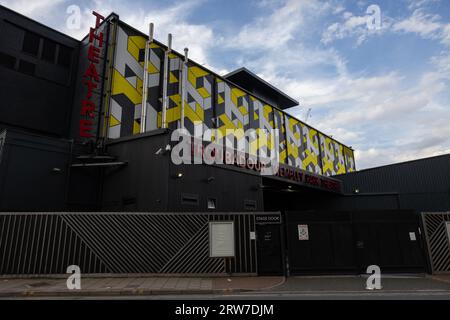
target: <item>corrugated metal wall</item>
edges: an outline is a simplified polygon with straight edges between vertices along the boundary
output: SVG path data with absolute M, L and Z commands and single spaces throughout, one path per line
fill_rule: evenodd
M 450 155 L 439 156 L 364 170 L 358 172 L 335 176 L 337 178 L 343 181 L 345 193 L 354 194 L 355 189 L 358 189 L 360 195 L 375 193 L 387 193 L 398 194 L 399 209 L 414 209 L 418 211 L 446 211 L 450 210 Z
M 211 274 L 236 273 L 256 274 L 256 242 L 250 239 L 250 231 L 255 231 L 254 213 L 214 214 L 200 213 L 22 213 L 0 213 L 0 275 L 23 274 L 33 275 L 46 274 L 64 274 L 68 265 L 78 265 L 83 273 L 140 273 Z M 236 257 L 233 259 L 209 258 L 208 221 L 234 221 L 235 227 Z

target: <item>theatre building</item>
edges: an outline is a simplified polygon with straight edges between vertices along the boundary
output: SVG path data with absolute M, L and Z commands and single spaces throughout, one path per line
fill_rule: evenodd
M 379 265 L 383 272 L 448 272 L 450 268 L 449 235 L 450 205 L 450 155 L 365 170 L 357 171 L 352 148 L 291 115 L 288 109 L 300 103 L 245 68 L 241 68 L 227 75 L 219 75 L 171 48 L 171 38 L 164 44 L 128 25 L 113 13 L 106 17 L 93 13 L 92 26 L 83 40 L 79 41 L 0 6 L 0 236 L 0 275 L 64 274 L 68 265 L 78 265 L 83 273 L 213 274 L 226 275 L 365 273 L 369 265 Z

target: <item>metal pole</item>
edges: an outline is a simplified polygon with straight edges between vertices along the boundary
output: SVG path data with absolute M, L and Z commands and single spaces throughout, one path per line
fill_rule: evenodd
M 164 64 L 164 71 L 163 90 L 162 111 L 162 128 L 166 128 L 167 127 L 166 120 L 166 115 L 168 102 L 167 91 L 168 85 L 169 59 L 169 55 L 171 51 L 172 39 L 172 34 L 168 33 L 168 48 L 166 52 L 165 51 Z
M 141 109 L 141 121 L 140 132 L 142 133 L 146 132 L 147 107 L 148 87 L 148 69 L 150 53 L 150 44 L 153 42 L 154 24 L 150 22 L 149 29 L 149 40 L 146 42 L 145 47 L 144 70 L 143 79 L 142 100 Z
M 187 80 L 188 66 L 188 48 L 185 48 L 184 51 L 185 54 L 184 59 L 182 70 L 182 81 L 181 106 L 181 114 L 180 116 L 181 128 L 184 128 L 185 107 L 186 93 Z

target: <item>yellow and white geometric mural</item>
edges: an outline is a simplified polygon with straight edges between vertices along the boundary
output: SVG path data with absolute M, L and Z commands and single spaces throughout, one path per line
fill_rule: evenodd
M 150 131 L 162 127 L 162 95 L 164 67 L 168 68 L 167 104 L 166 119 L 168 128 L 173 129 L 180 128 L 182 120 L 186 129 L 192 134 L 200 134 L 209 129 L 218 129 L 225 138 L 236 143 L 244 139 L 250 139 L 250 153 L 265 156 L 269 155 L 274 146 L 270 140 L 263 142 L 259 137 L 262 129 L 279 129 L 279 162 L 315 173 L 329 176 L 355 170 L 354 151 L 295 118 L 257 98 L 226 80 L 191 61 L 187 65 L 185 115 L 181 120 L 181 71 L 183 67 L 183 56 L 173 51 L 169 55 L 168 66 L 164 66 L 165 47 L 153 41 L 149 57 L 148 78 L 147 117 L 146 130 Z M 119 23 L 117 35 L 117 44 L 114 60 L 108 138 L 113 139 L 140 133 L 142 93 L 146 38 L 139 32 Z M 248 129 L 256 129 L 256 137 L 245 137 L 243 133 Z M 243 129 L 230 136 L 226 136 L 226 129 Z

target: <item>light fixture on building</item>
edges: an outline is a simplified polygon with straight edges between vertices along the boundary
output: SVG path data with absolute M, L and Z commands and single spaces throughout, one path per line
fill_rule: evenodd
M 155 153 L 157 155 L 163 155 L 167 153 L 171 150 L 171 145 L 169 144 L 165 145 L 167 146 L 158 149 Z
M 183 177 L 183 173 L 182 172 L 178 172 L 176 176 L 176 178 L 180 179 L 181 178 Z
M 354 191 L 355 194 L 359 194 L 360 191 L 359 188 L 355 188 Z

